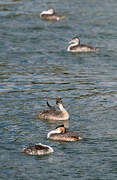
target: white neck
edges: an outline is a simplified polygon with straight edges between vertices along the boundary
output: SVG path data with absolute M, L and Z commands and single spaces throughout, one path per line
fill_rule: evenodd
M 61 103 L 60 105 L 59 103 L 59 109 L 63 112 L 67 112 Z
M 73 42 L 75 43 L 70 44 L 67 49 L 67 51 L 71 51 L 71 47 L 77 46 L 79 43 L 77 42 Z
M 69 118 L 69 114 L 68 113 L 65 109 L 62 104 L 59 104 L 59 106 L 60 110 L 65 117 L 67 116 L 67 118 Z
M 47 139 L 48 138 L 53 134 L 57 133 L 58 134 L 62 132 L 58 129 L 50 131 L 47 135 Z

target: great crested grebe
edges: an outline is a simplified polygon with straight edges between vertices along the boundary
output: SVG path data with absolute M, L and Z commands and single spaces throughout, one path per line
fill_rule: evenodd
M 80 39 L 76 37 L 74 38 L 70 41 L 69 42 L 70 45 L 68 46 L 67 51 L 72 52 L 94 52 L 98 50 L 97 48 L 93 47 L 94 46 L 80 44 Z
M 39 113 L 38 117 L 39 119 L 52 120 L 68 120 L 69 119 L 69 115 L 67 111 L 65 109 L 62 104 L 62 99 L 61 98 L 57 98 L 56 101 L 56 105 L 59 107 L 60 111 L 57 111 L 55 107 L 52 107 L 47 101 L 47 104 L 49 108 L 49 110 L 45 110 Z
M 55 12 L 56 11 L 52 8 L 46 11 L 42 11 L 40 14 L 40 18 L 44 20 L 57 21 L 65 19 L 66 17 Z
M 82 136 L 81 136 L 76 132 L 71 131 L 67 131 L 65 127 L 63 126 L 65 125 L 61 125 L 57 127 L 56 128 L 56 129 L 51 131 L 47 134 L 47 138 L 53 140 L 68 141 L 77 141 L 83 139 Z
M 52 147 L 45 145 L 42 144 L 40 143 L 33 146 L 30 146 L 26 148 L 25 148 L 21 151 L 26 154 L 33 155 L 45 155 L 53 152 L 54 151 Z

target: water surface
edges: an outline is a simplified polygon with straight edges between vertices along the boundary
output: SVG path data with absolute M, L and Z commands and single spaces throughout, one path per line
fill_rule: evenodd
M 117 49 L 116 43 L 117 35 L 117 23 L 116 19 L 117 7 L 117 2 L 114 0 L 109 1 L 103 0 L 86 1 L 82 0 L 65 0 L 61 2 L 58 0 L 51 1 L 25 0 L 1 0 L 0 3 L 0 110 L 0 143 L 0 179 L 11 180 L 54 179 L 70 180 L 75 179 L 88 180 L 117 180 L 117 124 L 116 120 L 117 116 Z M 41 110 L 46 108 L 46 99 L 54 106 L 56 97 L 62 97 L 66 108 L 70 114 L 70 121 L 66 122 L 66 126 L 75 131 L 79 132 L 84 138 L 82 141 L 70 143 L 55 142 L 47 140 L 46 136 L 49 131 L 61 123 L 50 122 L 37 119 L 37 115 Z M 21 153 L 22 148 L 39 142 L 52 146 L 54 149 L 54 153 L 50 155 L 41 157 L 29 156 Z M 66 51 L 69 42 L 74 36 L 79 36 L 82 44 L 89 44 L 99 48 L 98 53 L 89 53 L 73 54 Z M 66 20 L 58 22 L 49 22 L 40 20 L 39 12 L 49 8 L 52 7 L 57 11 L 67 16 Z

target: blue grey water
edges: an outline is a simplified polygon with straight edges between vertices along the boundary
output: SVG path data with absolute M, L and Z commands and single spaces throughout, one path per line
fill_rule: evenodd
M 62 1 L 58 0 L 4 0 L 0 0 L 0 180 L 33 180 L 37 179 L 42 180 L 46 179 L 57 180 L 72 180 L 76 179 L 85 180 L 117 180 L 117 0 L 92 0 L 66 0 Z M 65 123 L 68 128 L 79 133 L 85 138 L 79 142 L 65 143 L 47 140 L 46 136 L 49 131 L 57 126 L 61 122 L 51 122 L 40 120 L 36 117 L 42 109 L 46 109 L 46 100 L 48 99 L 50 103 L 54 105 L 56 97 L 62 97 L 66 108 L 70 114 L 70 121 Z M 23 147 L 40 142 L 54 147 L 54 153 L 44 156 L 39 157 L 26 155 L 20 152 Z M 99 51 L 95 53 L 88 53 L 74 54 L 66 51 L 69 42 L 75 36 L 79 36 L 82 44 L 89 44 L 99 48 Z M 40 12 L 52 7 L 59 13 L 66 15 L 66 20 L 56 22 L 40 21 Z

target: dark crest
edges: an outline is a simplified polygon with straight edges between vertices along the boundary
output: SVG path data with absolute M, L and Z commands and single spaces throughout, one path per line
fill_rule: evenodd
M 57 126 L 56 129 L 60 127 L 64 127 L 64 124 Z
M 60 98 L 56 98 L 56 105 L 60 103 L 61 105 L 62 103 L 62 99 Z
M 76 38 L 78 38 L 79 39 L 76 35 L 72 40 Z

